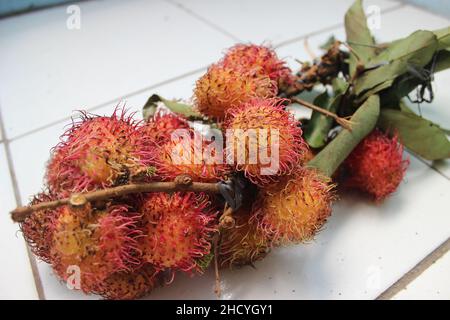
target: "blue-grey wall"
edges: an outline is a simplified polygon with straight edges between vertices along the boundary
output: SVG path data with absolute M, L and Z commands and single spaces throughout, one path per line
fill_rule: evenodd
M 27 11 L 34 9 L 53 5 L 68 2 L 71 0 L 0 0 L 0 17 L 2 16 L 9 15 L 15 13 Z
M 403 2 L 408 3 L 410 3 L 416 5 L 443 16 L 450 18 L 450 0 L 403 0 Z

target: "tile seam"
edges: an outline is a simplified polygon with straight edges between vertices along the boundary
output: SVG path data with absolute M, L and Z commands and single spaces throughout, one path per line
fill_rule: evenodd
M 3 141 L 3 145 L 7 162 L 10 179 L 10 183 L 12 184 L 15 201 L 17 206 L 22 206 L 22 201 L 14 168 L 14 166 L 8 139 L 3 120 L 1 108 L 0 104 L 0 130 L 2 135 Z M 27 243 L 25 243 L 27 253 L 35 285 L 35 288 L 39 299 L 45 300 L 45 296 L 42 283 L 39 272 L 37 266 L 37 262 L 35 257 L 32 253 Z

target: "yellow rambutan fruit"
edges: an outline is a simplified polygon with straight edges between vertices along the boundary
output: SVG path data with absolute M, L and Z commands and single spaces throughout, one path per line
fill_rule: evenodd
M 257 98 L 228 111 L 224 126 L 227 133 L 227 163 L 233 162 L 237 171 L 243 171 L 246 177 L 255 184 L 262 186 L 277 181 L 279 177 L 290 173 L 303 159 L 308 149 L 307 145 L 303 139 L 299 121 L 295 120 L 292 114 L 285 110 L 283 106 L 284 100 L 275 98 L 269 99 L 263 99 Z
M 206 73 L 197 81 L 194 93 L 196 107 L 199 111 L 207 116 L 220 120 L 224 118 L 227 110 L 233 107 L 238 106 L 256 97 L 263 98 L 274 97 L 277 93 L 277 87 L 275 82 L 266 75 L 259 75 L 252 71 L 241 69 L 226 67 L 220 64 L 215 64 L 210 66 Z
M 264 258 L 270 250 L 271 246 L 271 239 L 269 235 L 258 228 L 258 222 L 250 211 L 246 209 L 241 209 L 232 214 L 235 221 L 235 226 L 231 228 L 221 231 L 221 239 L 219 255 L 219 263 L 221 267 L 230 267 L 247 265 L 251 265 L 255 262 Z
M 173 193 L 175 194 L 159 193 L 147 194 L 140 208 L 144 222 L 144 236 L 140 241 L 140 247 L 143 253 L 143 260 L 154 265 L 157 270 L 169 269 L 190 272 L 196 271 L 201 272 L 196 260 L 200 259 L 209 254 L 211 249 L 210 239 L 216 230 L 215 221 L 215 213 L 208 210 L 209 202 L 206 196 L 202 194 L 186 193 Z
M 94 210 L 87 204 L 84 208 L 78 209 L 67 206 L 59 207 L 59 213 L 53 224 L 51 255 L 51 263 L 55 271 L 66 282 L 71 276 L 69 270 L 74 271 L 70 268 L 76 267 L 79 271 L 81 289 L 85 292 L 89 292 L 108 277 L 117 272 L 131 272 L 140 265 L 140 253 L 137 246 L 137 239 L 143 234 L 137 227 L 139 217 L 136 213 L 129 212 L 127 207 L 122 205 L 112 205 L 101 211 Z
M 331 213 L 331 206 L 332 202 L 335 198 L 333 190 L 334 186 L 331 182 L 330 178 L 325 176 L 315 169 L 309 168 L 299 168 L 292 175 L 284 177 L 277 183 L 261 190 L 259 196 L 259 201 L 256 202 L 255 207 L 256 217 L 259 222 L 259 228 L 264 232 L 272 237 L 274 245 L 287 245 L 310 241 L 321 228 Z

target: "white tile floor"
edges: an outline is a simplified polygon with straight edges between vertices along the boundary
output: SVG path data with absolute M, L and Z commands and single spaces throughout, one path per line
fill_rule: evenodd
M 66 7 L 59 7 L 0 21 L 0 106 L 12 161 L 12 168 L 7 165 L 5 144 L 0 142 L 0 163 L 2 218 L 0 222 L 0 250 L 11 252 L 7 258 L 0 256 L 3 271 L 0 277 L 0 298 L 38 298 L 23 241 L 15 232 L 18 228 L 7 219 L 8 211 L 16 205 L 10 172 L 14 171 L 18 186 L 17 192 L 23 202 L 41 189 L 45 163 L 49 156 L 49 149 L 56 144 L 73 110 L 89 108 L 98 113 L 108 113 L 122 100 L 131 110 L 139 112 L 149 95 L 155 92 L 170 98 L 191 98 L 193 85 L 205 66 L 218 58 L 223 50 L 239 40 L 259 43 L 263 41 L 277 45 L 279 56 L 286 57 L 292 67 L 297 68 L 294 58 L 309 59 L 303 47 L 304 36 L 308 36 L 310 47 L 319 55 L 318 46 L 332 34 L 344 40 L 343 15 L 352 0 L 293 1 L 267 1 L 245 0 L 234 1 L 180 0 L 128 1 L 109 0 L 81 2 L 81 30 L 67 30 L 66 25 Z M 313 244 L 274 251 L 267 259 L 257 264 L 257 270 L 249 268 L 223 274 L 225 299 L 261 298 L 337 298 L 374 299 L 450 236 L 450 218 L 448 211 L 450 200 L 450 165 L 448 161 L 434 164 L 437 170 L 411 156 L 411 165 L 404 183 L 395 195 L 379 207 L 354 196 L 346 197 L 335 206 L 334 215 Z M 370 0 L 365 5 L 376 4 L 382 9 L 381 28 L 373 31 L 378 40 L 385 41 L 404 36 L 418 28 L 433 29 L 449 26 L 449 21 L 422 10 L 393 1 Z M 395 298 L 450 298 L 449 259 L 448 254 L 398 294 Z M 172 286 L 156 290 L 150 298 L 213 298 L 213 276 L 208 274 L 196 279 L 179 277 Z M 422 106 L 423 113 L 446 128 L 450 128 L 449 93 L 447 88 L 450 72 L 444 72 L 435 76 L 436 99 L 431 106 Z M 38 263 L 45 299 L 87 298 L 79 293 L 70 291 L 54 277 L 46 264 Z

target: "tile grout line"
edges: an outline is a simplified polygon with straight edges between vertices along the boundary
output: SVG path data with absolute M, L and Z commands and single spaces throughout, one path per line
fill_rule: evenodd
M 1 107 L 0 105 L 0 132 L 2 136 L 2 141 L 4 146 L 5 154 L 9 171 L 12 186 L 16 204 L 18 206 L 22 206 L 22 201 L 19 190 L 18 185 L 17 178 L 15 173 L 14 168 L 9 142 L 7 138 L 6 132 L 2 116 Z M 33 277 L 35 284 L 35 288 L 37 292 L 39 300 L 45 300 L 45 296 L 42 283 L 39 272 L 37 266 L 37 262 L 35 257 L 32 253 L 27 243 L 25 242 L 28 257 Z
M 193 17 L 200 21 L 204 23 L 213 29 L 219 32 L 235 41 L 242 42 L 242 40 L 236 36 L 219 26 L 198 14 L 193 11 L 182 4 L 172 0 L 165 0 L 166 2 L 179 9 L 184 11 Z
M 125 98 L 129 98 L 133 96 L 158 87 L 184 78 L 199 72 L 206 70 L 207 66 L 205 66 L 168 79 L 128 93 L 119 97 L 114 98 L 90 108 L 85 109 L 88 111 L 93 111 L 105 106 L 111 103 L 118 101 Z M 320 30 L 292 38 L 274 45 L 274 48 L 279 48 L 299 41 L 311 36 L 319 35 L 319 34 L 336 29 L 344 25 L 340 23 L 320 29 Z M 27 136 L 38 132 L 63 122 L 71 119 L 70 115 L 69 117 L 64 117 L 41 126 L 24 133 L 18 135 L 9 139 L 10 142 L 20 139 Z M 382 11 L 382 13 L 387 13 L 404 7 L 403 3 L 396 6 Z M 172 0 L 165 0 L 169 2 Z
M 426 162 L 423 158 L 412 151 L 408 149 L 409 154 L 414 157 L 421 162 L 430 168 L 437 173 L 445 178 L 445 179 L 450 181 L 450 178 L 448 177 L 441 171 L 435 167 L 434 167 L 432 163 L 430 164 Z
M 110 104 L 115 102 L 119 102 L 124 99 L 126 99 L 153 89 L 185 78 L 200 72 L 206 70 L 207 67 L 203 67 L 190 71 L 178 76 L 170 78 L 154 84 L 144 87 L 128 93 L 119 97 L 114 98 L 94 106 L 86 109 L 86 111 L 91 112 L 106 106 Z M 33 134 L 63 122 L 71 119 L 73 117 L 69 116 L 67 117 L 61 118 L 34 129 L 18 135 L 9 139 L 9 143 Z
M 318 35 L 327 31 L 329 31 L 345 26 L 345 24 L 341 22 L 316 31 L 311 32 L 307 34 L 302 35 L 289 39 L 283 41 L 273 46 L 277 48 L 297 42 L 306 38 Z M 406 4 L 400 3 L 392 7 L 382 10 L 381 9 L 381 14 L 385 14 L 393 12 L 402 8 L 406 6 L 404 5 Z
M 450 238 L 449 238 L 441 244 L 406 273 L 399 279 L 377 297 L 375 300 L 390 300 L 396 295 L 403 290 L 416 279 L 425 271 L 448 252 L 450 251 Z

